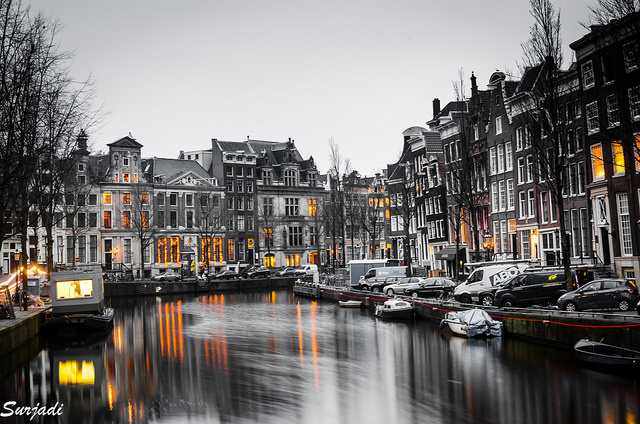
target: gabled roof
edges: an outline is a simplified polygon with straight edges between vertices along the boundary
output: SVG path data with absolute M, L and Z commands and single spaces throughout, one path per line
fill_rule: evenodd
M 141 148 L 144 146 L 143 145 L 139 143 L 133 138 L 129 135 L 110 143 L 106 145 L 110 147 L 133 148 Z
M 199 179 L 206 180 L 212 177 L 207 172 L 197 161 L 191 160 L 186 160 L 162 158 L 153 158 L 152 167 L 152 177 L 163 176 L 164 182 L 169 183 L 180 177 L 190 174 L 192 174 Z

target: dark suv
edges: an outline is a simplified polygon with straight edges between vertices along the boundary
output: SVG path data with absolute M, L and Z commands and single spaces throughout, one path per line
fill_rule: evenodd
M 611 309 L 615 308 L 624 311 L 631 310 L 638 301 L 638 289 L 633 281 L 627 281 L 620 279 L 605 279 L 603 280 L 596 280 L 583 286 L 576 290 L 565 294 L 558 299 L 558 307 L 563 310 L 572 311 L 591 309 Z
M 543 305 L 552 304 L 556 302 L 558 298 L 572 289 L 571 283 L 566 281 L 562 271 L 541 271 L 539 272 L 526 272 L 515 277 L 498 287 L 494 295 L 493 304 L 501 307 Z M 572 272 L 573 281 L 577 280 L 574 272 Z

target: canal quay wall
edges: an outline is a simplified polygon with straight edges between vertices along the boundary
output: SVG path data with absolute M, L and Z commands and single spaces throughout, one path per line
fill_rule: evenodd
M 44 316 L 48 308 L 37 308 L 26 311 L 18 310 L 15 311 L 16 319 L 0 319 L 0 364 L 12 364 L 21 363 L 29 359 L 31 354 L 34 350 L 34 345 L 39 343 L 38 335 L 44 322 Z M 0 376 L 3 370 L 0 365 Z
M 226 291 L 261 290 L 270 289 L 291 288 L 299 277 L 272 277 L 274 278 L 254 279 L 222 280 L 213 280 L 209 282 L 184 281 L 168 282 L 151 281 L 117 282 L 104 282 L 105 297 L 157 296 L 193 293 L 191 294 Z
M 463 304 L 456 302 L 403 297 L 414 305 L 417 317 L 422 319 L 440 322 L 447 313 L 475 308 L 484 309 L 492 318 L 501 321 L 506 335 L 518 337 L 530 341 L 572 350 L 578 340 L 588 338 L 618 346 L 636 349 L 640 348 L 640 316 L 605 313 L 571 312 L 528 308 L 502 308 Z M 376 304 L 382 303 L 390 298 L 383 294 L 347 290 L 334 287 L 323 287 L 295 286 L 293 292 L 299 295 L 334 300 L 361 300 L 368 308 L 374 308 Z

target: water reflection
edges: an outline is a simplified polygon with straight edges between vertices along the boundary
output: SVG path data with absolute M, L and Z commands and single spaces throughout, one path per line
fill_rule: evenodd
M 193 422 L 330 423 L 336 422 L 399 423 L 422 422 L 445 423 L 636 423 L 639 415 L 639 381 L 577 367 L 568 353 L 513 340 L 467 340 L 443 335 L 434 325 L 380 322 L 365 311 L 340 309 L 336 305 L 296 298 L 288 291 L 243 294 L 209 295 L 193 298 L 144 298 L 117 303 L 114 330 L 108 337 L 90 346 L 43 350 L 25 366 L 19 367 L 1 380 L 0 398 L 15 400 L 21 404 L 52 404 L 59 400 L 66 405 L 61 422 L 77 423 L 112 422 Z

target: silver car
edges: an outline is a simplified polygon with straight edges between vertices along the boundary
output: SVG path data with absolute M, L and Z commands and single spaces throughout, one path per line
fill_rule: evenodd
M 404 278 L 400 278 L 397 283 L 391 285 L 385 286 L 385 294 L 391 296 L 397 294 L 406 294 L 406 291 L 418 288 L 422 284 L 426 283 L 430 279 L 422 277 L 406 277 Z

